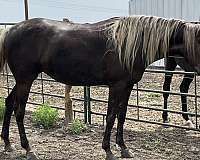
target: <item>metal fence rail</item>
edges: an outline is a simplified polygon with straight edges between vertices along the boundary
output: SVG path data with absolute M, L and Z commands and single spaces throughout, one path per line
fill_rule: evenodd
M 166 111 L 170 113 L 181 114 L 187 114 L 195 117 L 195 128 L 191 128 L 191 130 L 200 131 L 198 124 L 198 117 L 200 117 L 200 115 L 198 111 L 198 107 L 197 100 L 200 96 L 198 95 L 197 94 L 197 82 L 196 77 L 197 79 L 197 74 L 193 72 L 174 71 L 168 71 L 160 70 L 148 69 L 144 72 L 153 73 L 164 73 L 183 74 L 194 74 L 194 82 L 195 88 L 194 94 L 192 94 L 176 92 L 165 91 L 148 89 L 143 88 L 139 88 L 137 84 L 136 86 L 137 87 L 132 90 L 135 91 L 136 91 L 136 95 L 137 105 L 128 105 L 129 108 L 134 108 L 138 109 L 137 116 L 137 118 L 133 118 L 129 117 L 125 118 L 128 120 L 132 120 L 140 122 L 150 123 L 153 124 L 164 125 L 172 127 L 182 128 L 184 129 L 188 129 L 188 127 L 181 126 L 179 125 L 169 124 L 158 122 L 145 120 L 140 117 L 139 110 L 140 109 L 145 109 L 157 111 L 162 111 L 160 112 Z M 188 112 L 179 111 L 166 109 L 161 109 L 147 106 L 143 106 L 139 105 L 139 92 L 144 92 L 161 93 L 159 94 L 167 93 L 171 95 L 176 95 L 180 96 L 182 95 L 195 98 L 195 109 L 194 113 Z M 94 98 L 92 98 L 90 94 L 90 89 L 88 86 L 87 91 L 88 89 L 87 93 L 88 93 L 87 97 L 89 97 L 89 100 L 87 100 L 88 110 L 88 123 L 91 123 L 91 115 L 99 115 L 103 116 L 103 121 L 105 120 L 106 114 L 97 112 L 91 110 L 91 102 L 100 102 L 107 103 L 109 102 L 105 100 L 101 100 Z
M 157 111 L 167 111 L 170 113 L 181 114 L 185 113 L 196 118 L 195 122 L 196 126 L 197 127 L 191 130 L 198 130 L 199 132 L 199 128 L 197 119 L 200 115 L 198 112 L 197 105 L 197 100 L 200 96 L 196 94 L 192 94 L 175 92 L 164 91 L 147 89 L 139 88 L 137 84 L 136 86 L 137 87 L 132 90 L 137 92 L 136 93 L 137 105 L 130 105 L 129 103 L 128 107 L 132 108 L 141 109 L 145 109 Z M 195 99 L 195 113 L 178 111 L 174 110 L 165 109 L 161 109 L 147 106 L 143 106 L 139 105 L 139 92 L 143 92 L 164 93 L 168 93 L 172 95 L 184 95 L 190 97 L 194 97 Z M 74 118 L 76 115 L 76 113 L 80 113 L 84 114 L 84 119 L 85 123 L 87 123 L 91 124 L 92 122 L 92 118 L 90 118 L 94 115 L 98 115 L 103 117 L 103 123 L 104 123 L 106 115 L 105 113 L 101 113 L 94 111 L 92 111 L 91 104 L 93 102 L 109 103 L 108 102 L 108 101 L 95 98 L 94 99 L 91 95 L 90 87 L 84 87 L 84 94 L 83 98 L 79 98 L 73 97 L 71 100 L 84 102 L 84 107 L 83 111 L 77 110 L 73 110 L 74 112 Z M 52 79 L 44 78 L 41 74 L 37 80 L 41 82 L 42 89 L 41 92 L 37 92 L 33 91 L 29 92 L 31 93 L 42 96 L 42 102 L 40 103 L 30 102 L 29 100 L 28 104 L 39 105 L 46 102 L 44 96 L 50 96 L 64 99 L 64 95 L 44 93 L 44 87 L 43 87 L 45 82 L 53 82 L 58 83 L 54 80 Z M 7 69 L 0 75 L 6 77 L 6 82 L 7 82 L 6 86 L 0 87 L 7 90 L 8 94 L 10 92 L 12 88 L 9 83 L 9 78 L 13 78 L 12 74 L 8 73 Z M 149 121 L 141 119 L 141 118 L 138 110 L 137 114 L 137 118 L 135 118 L 127 117 L 127 120 L 132 120 L 136 121 L 149 123 L 163 125 L 163 123 L 153 121 Z M 161 70 L 157 71 L 152 70 L 148 70 L 147 72 L 156 73 L 165 73 L 167 72 Z M 181 128 L 187 129 L 189 128 L 181 126 L 170 124 L 166 124 L 164 125 Z M 188 74 L 188 72 L 176 72 L 176 71 L 172 73 L 175 74 Z M 63 110 L 64 110 L 64 108 L 59 106 L 53 106 L 51 107 Z M 196 77 L 196 73 L 193 73 L 195 77 Z M 108 87 L 106 86 L 98 86 L 101 87 Z
M 169 71 L 150 69 L 148 69 L 144 72 L 153 73 L 160 73 L 165 74 L 163 73 L 180 74 L 194 74 L 194 81 L 195 89 L 194 94 L 183 93 L 177 92 L 172 92 L 159 90 L 155 90 L 143 88 L 138 87 L 138 83 L 134 89 L 132 90 L 136 92 L 136 105 L 130 105 L 127 107 L 132 108 L 136 108 L 137 112 L 136 118 L 131 117 L 127 117 L 127 120 L 131 120 L 141 122 L 149 123 L 154 124 L 163 125 L 163 123 L 154 121 L 144 120 L 140 115 L 140 109 L 145 109 L 152 110 L 160 112 L 164 111 L 168 111 L 170 113 L 181 114 L 185 113 L 191 116 L 195 116 L 195 128 L 190 129 L 193 130 L 200 131 L 198 124 L 198 117 L 200 117 L 200 115 L 198 111 L 198 106 L 197 101 L 200 96 L 198 95 L 197 94 L 197 74 L 192 72 L 174 71 Z M 175 111 L 177 110 L 162 109 L 146 106 L 139 105 L 139 92 L 149 92 L 162 94 L 164 93 L 168 93 L 171 95 L 176 95 L 180 96 L 182 95 L 195 98 L 195 109 L 194 113 L 189 112 Z M 92 116 L 96 115 L 97 116 L 102 116 L 103 118 L 103 123 L 104 123 L 106 115 L 105 113 L 102 113 L 91 110 L 93 109 L 91 103 L 95 102 L 108 103 L 106 102 L 108 101 L 95 98 L 93 98 L 91 94 L 90 87 L 84 87 L 84 95 L 81 96 L 82 98 L 73 97 L 72 100 L 77 101 L 83 102 L 83 110 L 73 110 L 74 112 L 74 118 L 76 115 L 76 113 L 80 113 L 84 115 L 84 119 L 85 123 L 87 123 L 91 124 L 92 122 Z M 41 103 L 31 102 L 30 101 L 27 103 L 35 105 L 39 105 L 42 103 L 45 103 L 45 96 L 50 96 L 64 99 L 64 95 L 45 93 L 44 90 L 44 83 L 47 82 L 56 82 L 55 80 L 47 78 L 42 74 L 40 74 L 40 76 L 36 80 L 40 82 L 41 88 L 41 92 L 39 92 L 31 91 L 30 93 L 36 94 L 41 96 L 42 100 Z M 6 78 L 6 86 L 2 86 L 1 88 L 7 90 L 7 94 L 9 94 L 12 88 L 12 87 L 9 82 L 10 79 L 14 79 L 13 78 L 12 74 L 8 71 L 10 70 L 6 66 L 4 72 L 0 75 L 5 78 Z M 171 124 L 165 124 L 165 125 L 173 127 L 183 128 L 184 129 L 188 129 L 187 127 Z M 0 23 L 0 26 L 6 27 L 10 25 L 14 25 L 14 23 Z M 51 106 L 55 108 L 64 110 L 64 108 L 59 106 Z M 105 86 L 98 86 L 101 87 L 107 87 Z

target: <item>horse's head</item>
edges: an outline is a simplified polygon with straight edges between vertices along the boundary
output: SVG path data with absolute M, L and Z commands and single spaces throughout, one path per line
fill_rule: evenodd
M 186 52 L 188 63 L 195 68 L 195 69 L 198 73 L 199 75 L 200 73 L 200 24 L 188 24 L 186 28 L 184 38 L 185 40 Z
M 199 75 L 200 73 L 200 29 L 197 31 L 197 33 L 195 39 L 195 51 L 197 55 L 196 60 L 196 64 L 195 69 Z M 200 24 L 199 27 L 200 28 Z

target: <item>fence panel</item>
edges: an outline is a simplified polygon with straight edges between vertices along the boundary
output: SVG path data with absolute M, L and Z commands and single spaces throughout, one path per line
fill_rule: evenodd
M 194 117 L 193 121 L 195 121 L 195 127 L 190 130 L 199 130 L 198 122 L 200 115 L 198 111 L 198 100 L 200 96 L 198 95 L 197 84 L 198 82 L 196 73 L 191 72 L 175 71 L 171 72 L 162 70 L 148 69 L 145 72 L 148 74 L 155 74 L 155 75 L 167 73 L 171 73 L 177 75 L 182 75 L 190 73 L 190 74 L 194 74 L 194 91 L 192 94 L 190 93 L 170 92 L 161 90 L 145 88 L 151 83 L 145 84 L 144 82 L 144 86 L 140 87 L 140 82 L 134 87 L 132 92 L 133 96 L 130 97 L 137 99 L 133 102 L 136 104 L 129 104 L 129 110 L 134 110 L 134 114 L 127 116 L 127 120 L 130 120 L 142 122 L 154 124 L 163 125 L 161 122 L 152 120 L 146 119 L 142 116 L 145 111 L 148 112 L 154 111 L 162 113 L 163 111 L 167 111 L 170 113 L 179 115 L 185 113 L 189 115 Z M 83 116 L 85 123 L 91 124 L 93 116 L 102 116 L 103 120 L 102 121 L 104 125 L 106 114 L 107 98 L 99 99 L 99 97 L 94 97 L 94 93 L 93 95 L 92 92 L 93 87 L 84 87 L 84 90 L 82 87 L 81 93 L 77 96 L 73 97 L 72 100 L 81 103 L 79 109 L 73 109 L 74 117 L 76 117 L 76 114 L 79 113 Z M 152 93 L 153 94 L 159 94 L 168 93 L 174 96 L 179 96 L 184 95 L 188 97 L 194 98 L 194 112 L 185 112 L 174 110 L 169 109 L 165 110 L 164 109 L 150 106 L 146 106 L 142 104 L 141 100 L 141 93 L 149 94 L 150 97 Z M 48 97 L 58 98 L 60 100 L 64 100 L 64 94 L 53 94 L 50 89 L 48 94 L 47 91 L 46 84 L 52 86 L 48 83 L 53 83 L 60 84 L 46 75 L 42 73 L 40 74 L 35 82 L 37 90 L 31 90 L 30 94 L 32 94 L 29 99 L 28 104 L 38 105 L 46 102 Z M 8 66 L 6 66 L 2 74 L 3 86 L 0 87 L 3 89 L 2 94 L 4 99 L 10 92 L 12 88 L 14 83 L 14 79 L 12 75 L 9 70 Z M 101 112 L 95 111 L 93 103 L 102 103 L 105 108 Z M 10 26 L 15 24 L 13 23 L 0 23 L 0 26 L 4 28 Z M 169 126 L 187 129 L 189 128 L 182 126 L 175 124 L 164 124 Z M 52 105 L 52 107 L 64 110 L 64 107 L 61 107 L 59 102 L 59 105 Z M 33 95 L 37 95 L 41 96 L 41 100 L 36 100 Z M 107 86 L 99 86 L 95 88 L 104 88 L 108 90 Z M 104 94 L 104 96 L 108 96 L 107 90 Z M 163 105 L 158 105 L 161 107 Z M 63 88 L 64 91 L 64 85 Z

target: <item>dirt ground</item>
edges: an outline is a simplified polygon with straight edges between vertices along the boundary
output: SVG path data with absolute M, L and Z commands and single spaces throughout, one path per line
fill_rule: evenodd
M 101 116 L 92 115 L 92 125 L 89 125 L 86 131 L 80 135 L 72 135 L 70 132 L 63 129 L 64 123 L 64 112 L 60 110 L 60 119 L 55 128 L 49 130 L 45 130 L 39 127 L 35 126 L 32 120 L 32 112 L 36 106 L 28 104 L 25 119 L 25 125 L 28 139 L 32 147 L 40 159 L 87 160 L 98 160 L 105 159 L 105 154 L 101 147 L 102 140 L 104 131 L 103 120 Z M 138 122 L 128 120 L 125 125 L 124 137 L 127 145 L 134 156 L 133 160 L 200 160 L 200 132 L 183 129 L 171 128 L 173 127 L 165 128 L 162 126 Z M 16 125 L 14 115 L 11 122 L 10 138 L 15 151 L 11 153 L 7 152 L 4 152 L 4 145 L 2 141 L 0 143 L 0 159 L 4 160 L 21 160 L 25 159 L 25 151 L 21 148 L 20 144 L 18 131 Z M 149 106 L 162 109 L 163 105 L 162 95 L 155 93 L 139 92 L 139 105 Z M 143 80 L 139 83 L 139 87 L 144 87 L 150 89 L 162 90 L 163 79 L 163 74 L 148 74 L 150 73 L 144 75 Z M 139 112 L 140 119 L 162 122 L 161 112 L 154 111 L 147 109 L 140 109 Z M 64 85 L 56 84 L 53 82 L 45 82 L 44 89 L 45 93 L 50 93 L 62 95 L 64 94 Z M 92 98 L 107 100 L 108 90 L 107 88 L 92 87 L 91 91 Z M 169 109 L 180 111 L 180 96 L 170 96 L 169 101 Z M 183 125 L 184 121 L 181 115 L 169 114 L 170 124 Z M 102 103 L 92 102 L 92 111 L 103 113 L 106 113 L 106 104 Z M 45 96 L 45 101 L 53 105 L 64 106 L 64 100 Z M 114 128 L 112 136 L 111 144 L 113 152 L 121 159 L 119 149 L 115 144 L 115 138 L 116 128 Z M 83 91 L 82 87 L 74 87 L 71 92 L 72 97 L 83 97 Z M 182 76 L 178 75 L 173 80 L 172 91 L 178 91 Z M 137 108 L 129 108 L 126 116 L 135 118 L 138 116 L 138 112 Z M 188 107 L 190 112 L 195 112 L 194 102 L 194 98 L 188 98 Z M 34 94 L 30 94 L 29 101 L 41 102 L 41 96 Z M 73 108 L 79 110 L 83 110 L 83 102 L 73 101 Z M 41 91 L 41 86 L 39 81 L 35 81 L 32 90 L 35 91 Z M 136 92 L 133 90 L 129 103 L 132 104 L 136 104 Z M 194 93 L 194 84 L 192 84 L 189 93 Z M 1 96 L 6 95 L 7 90 L 1 90 Z M 9 85 L 13 87 L 13 79 L 9 79 Z M 83 119 L 83 114 L 76 114 L 78 118 Z M 6 79 L 3 79 L 1 84 L 6 85 Z M 191 117 L 191 121 L 195 122 L 195 117 Z M 199 87 L 199 83 L 197 83 L 197 87 Z M 199 124 L 199 117 L 197 120 Z
M 132 122 L 136 129 L 129 129 L 126 125 L 125 133 L 124 133 L 126 142 L 132 153 L 134 153 L 134 157 L 133 160 L 200 160 L 200 136 L 199 132 L 189 131 L 181 129 L 169 128 L 164 128 L 160 126 L 155 126 L 155 129 L 151 129 L 153 125 L 142 127 L 141 123 Z M 94 125 L 88 126 L 87 131 L 78 136 L 73 135 L 69 132 L 64 130 L 62 126 L 63 126 L 62 119 L 60 124 L 58 124 L 57 128 L 46 130 L 34 126 L 32 122 L 31 116 L 31 112 L 27 112 L 25 121 L 26 130 L 30 143 L 34 150 L 38 155 L 40 159 L 50 159 L 81 160 L 98 160 L 105 159 L 105 155 L 103 150 L 101 148 L 101 144 L 103 135 L 104 127 L 100 125 Z M 18 131 L 13 117 L 11 125 L 11 142 L 16 149 L 13 153 L 8 152 L 4 152 L 3 142 L 0 143 L 0 158 L 7 160 L 13 160 L 17 159 L 20 160 L 25 159 L 25 153 L 20 146 Z M 115 144 L 115 136 L 116 130 L 114 129 L 112 137 L 112 144 L 111 142 L 112 149 L 117 156 L 120 157 L 120 152 L 118 148 Z

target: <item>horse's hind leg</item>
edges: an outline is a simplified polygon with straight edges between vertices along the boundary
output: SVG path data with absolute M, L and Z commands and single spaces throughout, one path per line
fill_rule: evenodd
M 9 129 L 11 116 L 13 112 L 13 107 L 14 99 L 16 92 L 16 85 L 15 85 L 11 92 L 8 96 L 5 101 L 5 107 L 6 105 L 5 111 L 3 125 L 2 130 L 1 137 L 4 141 L 5 145 L 5 151 L 12 151 L 12 150 L 9 139 Z
M 180 86 L 180 92 L 183 93 L 188 93 L 189 87 L 192 81 L 193 81 L 194 75 L 192 74 L 186 74 L 184 77 L 184 78 Z M 185 95 L 181 95 L 182 110 L 183 112 L 187 112 L 187 97 Z M 182 115 L 185 120 L 187 121 L 185 125 L 187 125 L 189 127 L 194 128 L 194 125 L 189 118 L 188 114 L 184 113 Z
M 30 80 L 20 81 L 16 81 L 16 94 L 14 106 L 14 113 L 15 111 L 16 120 L 20 136 L 21 144 L 22 147 L 26 150 L 27 154 L 27 156 L 31 156 L 33 158 L 31 159 L 36 159 L 35 155 L 31 153 L 31 148 L 30 148 L 28 140 L 26 136 L 24 125 L 24 121 L 25 109 L 28 98 L 28 97 L 33 80 L 37 77 L 34 77 L 34 78 Z
M 165 70 L 172 71 L 174 71 L 177 65 L 177 64 L 175 60 L 173 57 L 168 57 L 166 60 L 166 65 Z M 165 77 L 163 86 L 163 90 L 166 91 L 170 91 L 170 86 L 173 74 L 171 73 L 165 73 Z M 164 109 L 167 109 L 168 105 L 168 101 L 169 93 L 163 93 L 164 103 Z M 163 119 L 163 123 L 168 123 L 168 115 L 167 111 L 163 111 L 162 118 Z

